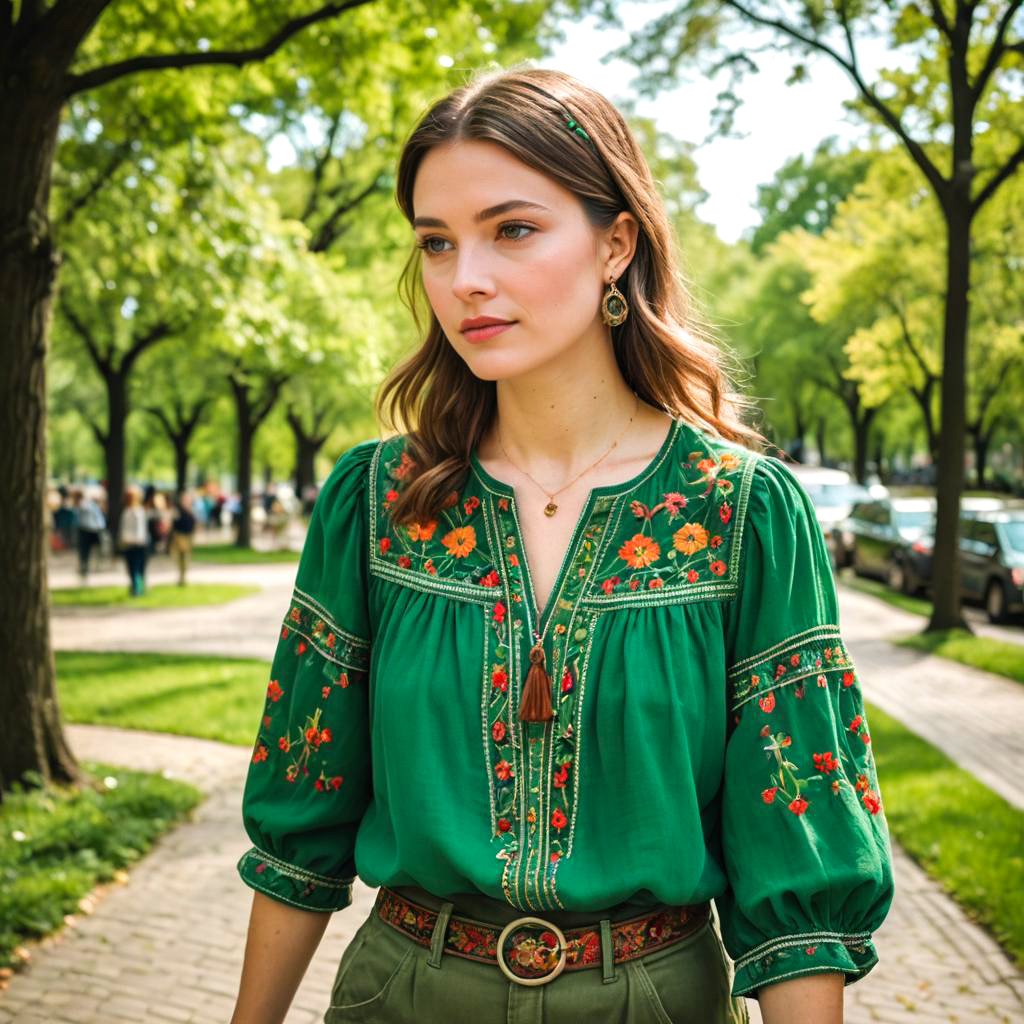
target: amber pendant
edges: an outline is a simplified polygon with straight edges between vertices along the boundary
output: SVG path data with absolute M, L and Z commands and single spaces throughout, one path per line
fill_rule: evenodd
M 544 511 L 545 515 L 549 517 L 553 516 L 558 510 L 558 506 L 554 502 L 550 502 L 545 506 Z

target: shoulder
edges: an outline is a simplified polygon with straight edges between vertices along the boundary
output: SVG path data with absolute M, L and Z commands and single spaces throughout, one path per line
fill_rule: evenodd
M 367 491 L 370 469 L 376 453 L 381 443 L 380 439 L 372 439 L 355 444 L 343 452 L 328 475 L 318 495 L 316 505 L 321 516 L 329 517 L 339 512 L 346 512 L 357 502 L 361 502 Z

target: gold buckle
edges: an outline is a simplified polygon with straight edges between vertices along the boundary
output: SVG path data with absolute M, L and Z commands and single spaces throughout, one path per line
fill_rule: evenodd
M 507 924 L 500 934 L 497 943 L 497 963 L 507 977 L 518 984 L 530 986 L 546 984 L 558 976 L 565 969 L 567 954 L 567 942 L 564 934 L 556 925 L 536 917 L 522 917 Z M 516 940 L 513 956 L 514 963 L 525 973 L 517 975 L 504 958 L 506 940 L 511 937 Z M 529 925 L 539 933 L 535 936 L 514 934 L 517 930 Z M 532 976 L 530 972 L 549 967 L 551 972 L 543 975 Z M 550 942 L 552 938 L 556 941 L 553 947 Z

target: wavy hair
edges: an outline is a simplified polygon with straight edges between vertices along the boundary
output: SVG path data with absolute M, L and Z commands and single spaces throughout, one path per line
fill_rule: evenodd
M 724 363 L 740 364 L 697 311 L 682 271 L 670 222 L 645 157 L 619 111 L 603 95 L 563 72 L 527 65 L 481 72 L 429 107 L 404 144 L 398 164 L 395 199 L 411 226 L 414 219 L 413 188 L 420 162 L 433 147 L 459 140 L 489 141 L 501 146 L 524 164 L 544 174 L 577 196 L 593 228 L 606 230 L 623 209 L 635 215 L 640 227 L 633 257 L 617 284 L 631 308 L 625 323 L 610 329 L 614 354 L 622 376 L 640 398 L 719 437 L 759 450 L 767 443 L 762 434 L 742 422 L 741 414 L 755 407 L 745 396 L 731 390 Z M 476 377 L 448 341 L 425 296 L 420 275 L 421 250 L 414 248 L 400 276 L 399 291 L 420 332 L 424 328 L 420 310 L 427 309 L 426 334 L 418 350 L 391 371 L 374 399 L 379 420 L 395 430 L 401 421 L 412 465 L 390 513 L 397 523 L 426 522 L 453 502 L 469 468 L 471 450 L 488 429 L 496 413 L 496 384 Z M 569 117 L 583 127 L 585 134 L 566 130 Z

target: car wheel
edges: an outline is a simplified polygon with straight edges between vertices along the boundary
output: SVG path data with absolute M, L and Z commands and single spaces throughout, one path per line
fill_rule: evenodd
M 889 563 L 887 575 L 887 583 L 890 589 L 900 593 L 906 593 L 906 575 L 902 565 L 898 562 L 893 560 Z
M 994 623 L 1001 623 L 1006 621 L 1006 596 L 1004 588 L 1000 580 L 992 580 L 986 589 L 985 606 L 989 620 Z

